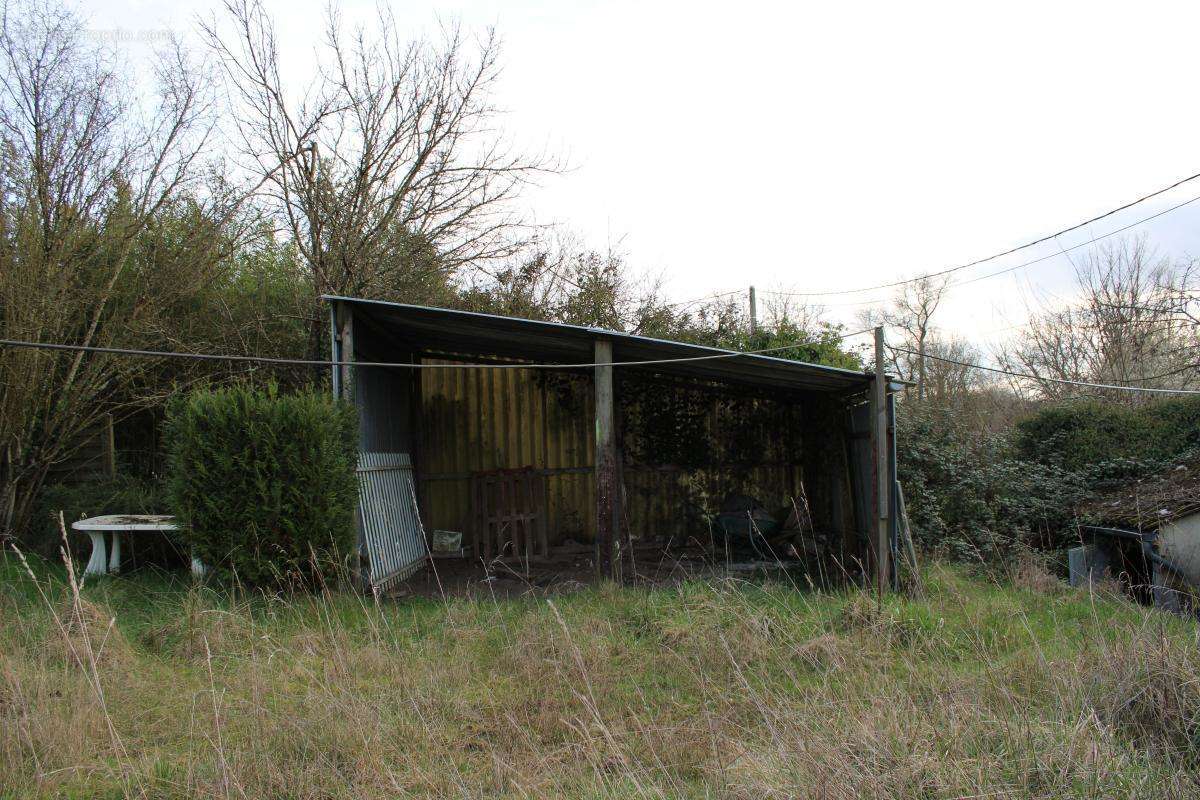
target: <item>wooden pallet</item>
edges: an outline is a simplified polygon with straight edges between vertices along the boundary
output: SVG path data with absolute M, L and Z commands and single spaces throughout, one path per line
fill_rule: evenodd
M 525 563 L 545 559 L 549 554 L 546 514 L 546 496 L 545 477 L 532 468 L 524 468 L 471 473 L 472 550 L 474 557 L 490 561 L 496 558 L 514 558 Z

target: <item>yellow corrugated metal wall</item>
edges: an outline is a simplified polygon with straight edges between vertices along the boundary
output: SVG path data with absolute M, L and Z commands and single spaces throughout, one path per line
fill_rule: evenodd
M 594 462 L 593 407 L 590 381 L 584 376 L 554 375 L 552 385 L 532 370 L 518 369 L 426 370 L 421 377 L 422 412 L 420 417 L 419 474 L 427 527 L 469 531 L 471 471 L 531 467 L 547 472 L 548 527 L 552 544 L 567 539 L 587 540 L 594 535 L 594 496 L 591 470 Z
M 593 400 L 591 376 L 518 369 L 434 369 L 421 374 L 421 413 L 419 419 L 418 479 L 427 527 L 470 532 L 470 475 L 473 471 L 528 467 L 542 470 L 547 475 L 548 531 L 551 544 L 593 539 L 595 526 Z M 758 463 L 728 464 L 692 469 L 636 461 L 637 441 L 628 441 L 622 469 L 627 519 L 634 538 L 702 533 L 697 524 L 699 506 L 715 512 L 725 495 L 735 491 L 755 496 L 773 508 L 799 497 L 805 485 L 805 465 L 814 475 L 807 492 L 816 520 L 827 523 L 833 501 L 843 506 L 848 500 L 822 496 L 829 491 L 825 473 L 846 470 L 841 430 L 830 430 L 829 421 L 796 406 L 777 403 L 772 416 L 746 430 L 722 430 L 736 410 L 719 413 L 716 402 L 702 427 L 713 436 L 715 457 L 726 452 L 720 440 L 736 438 L 762 450 Z M 800 452 L 796 443 L 802 429 L 804 444 L 817 437 L 829 440 Z M 663 392 L 678 391 L 664 384 Z

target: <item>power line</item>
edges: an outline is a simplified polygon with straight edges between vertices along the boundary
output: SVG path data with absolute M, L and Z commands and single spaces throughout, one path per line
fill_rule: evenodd
M 700 356 L 622 362 L 562 363 L 460 363 L 438 364 L 387 362 L 342 361 L 286 358 L 248 355 L 233 355 L 133 349 L 0 339 L 1 347 L 96 353 L 144 357 L 173 358 L 188 360 L 237 362 L 298 366 L 333 367 L 337 366 L 421 369 L 581 369 L 600 367 L 643 366 L 714 360 L 751 355 L 759 355 L 793 349 L 811 344 L 802 342 L 748 351 L 729 351 Z M 840 340 L 863 334 L 873 328 L 838 335 L 835 339 Z
M 893 350 L 958 366 L 986 371 L 1029 380 L 1089 388 L 1167 394 L 1200 395 L 1200 390 L 1155 388 L 1117 384 L 1104 384 L 1040 376 L 966 362 L 927 353 L 923 354 L 906 348 L 892 347 Z M 1164 377 L 1174 373 L 1167 373 L 1159 377 Z
M 742 288 L 715 294 L 691 300 L 663 304 L 663 308 L 673 308 L 677 306 L 685 306 L 683 310 L 696 304 L 729 296 L 742 293 Z
M 1116 229 L 1071 246 L 1050 254 L 999 270 L 952 283 L 945 287 L 946 293 L 956 288 L 990 278 L 1010 273 L 1060 256 L 1119 234 L 1187 206 L 1200 200 L 1200 194 L 1187 200 Z M 886 299 L 824 304 L 831 306 L 864 306 L 885 303 Z M 785 292 L 766 290 L 770 294 L 805 297 L 817 295 L 798 292 Z M 861 290 L 846 290 L 824 294 L 850 294 Z M 905 285 L 921 278 L 891 284 L 891 286 Z
M 1200 200 L 1200 195 L 1197 196 L 1132 223 L 1067 248 L 1060 248 L 1060 252 L 1051 254 L 1020 264 L 990 273 L 954 283 L 951 288 L 965 285 L 996 276 L 1009 273 L 1040 262 L 1063 255 L 1086 246 L 1092 245 L 1096 242 L 1113 236 L 1172 212 Z
M 1145 195 L 1137 199 L 1092 218 L 1026 243 L 970 262 L 929 273 L 913 278 L 867 287 L 845 290 L 833 290 L 806 292 L 780 292 L 776 294 L 808 297 L 850 294 L 876 290 L 893 288 L 929 278 L 934 278 L 964 270 L 1046 242 L 1106 218 L 1168 192 L 1180 186 L 1200 178 L 1200 172 L 1177 181 L 1168 186 Z M 1199 198 L 1194 199 L 1148 218 L 1143 222 L 1174 210 Z

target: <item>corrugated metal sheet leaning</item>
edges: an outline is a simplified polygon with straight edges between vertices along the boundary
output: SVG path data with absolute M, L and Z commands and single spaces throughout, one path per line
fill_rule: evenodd
M 358 515 L 360 538 L 368 560 L 367 582 L 374 592 L 381 592 L 412 574 L 422 566 L 429 552 L 416 501 L 410 455 L 405 453 L 361 452 L 358 469 L 360 496 Z

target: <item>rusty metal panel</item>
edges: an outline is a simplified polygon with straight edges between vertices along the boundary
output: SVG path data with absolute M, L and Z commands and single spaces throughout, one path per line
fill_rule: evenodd
M 408 453 L 367 451 L 359 454 L 358 474 L 360 490 L 358 515 L 359 535 L 368 559 L 370 586 L 377 592 L 410 575 L 422 565 L 428 553 L 424 532 L 417 508 L 411 459 Z
M 585 375 L 547 375 L 524 369 L 498 370 L 429 370 L 422 383 L 420 482 L 429 526 L 467 533 L 471 527 L 470 474 L 487 470 L 533 468 L 545 476 L 546 522 L 552 546 L 568 539 L 587 543 L 595 536 L 594 401 L 590 378 Z M 702 493 L 709 511 L 716 511 L 725 494 L 744 491 L 781 508 L 799 495 L 806 478 L 799 453 L 771 427 L 760 426 L 745 433 L 762 445 L 762 464 L 739 465 L 718 464 L 691 471 L 672 465 L 627 463 L 622 468 L 626 512 L 633 537 L 676 536 L 704 531 L 688 530 L 687 500 Z M 783 407 L 775 425 L 795 427 L 801 423 L 799 413 Z M 711 428 L 723 426 L 730 410 L 709 410 L 703 423 Z

